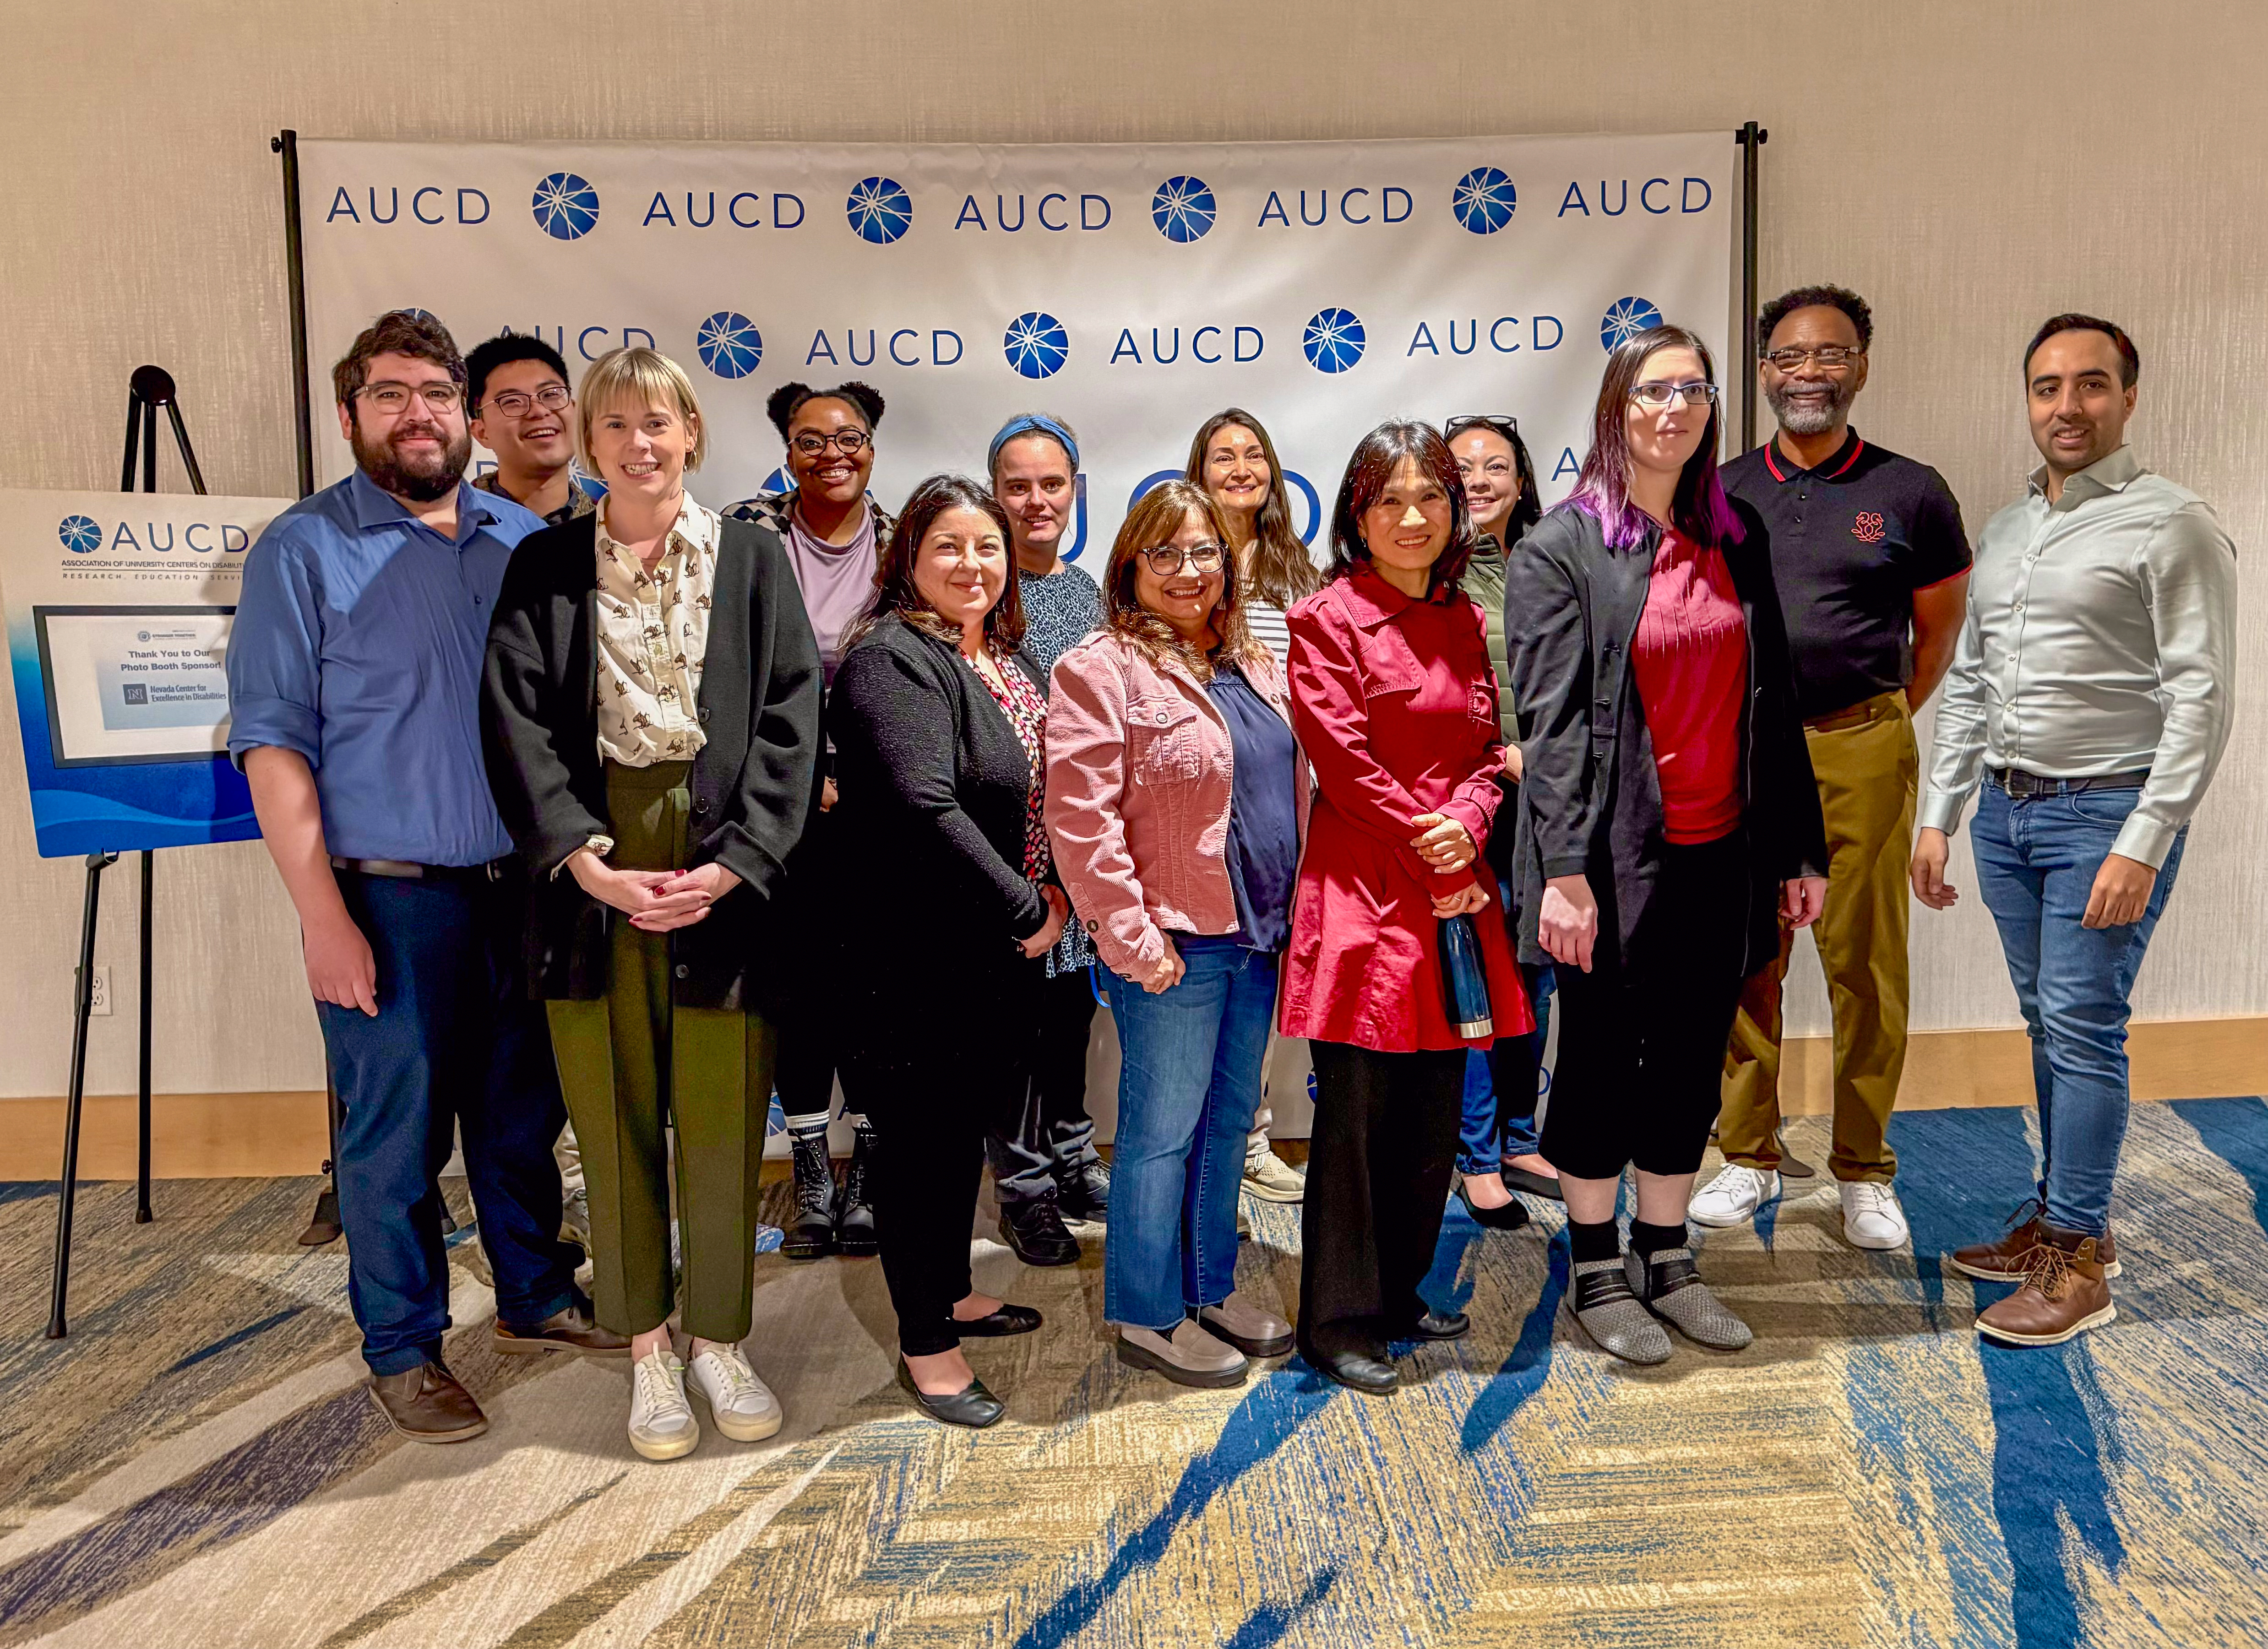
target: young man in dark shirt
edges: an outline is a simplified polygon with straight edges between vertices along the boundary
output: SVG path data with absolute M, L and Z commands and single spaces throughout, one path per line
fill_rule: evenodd
M 1971 554 L 1955 498 L 1935 470 L 1865 441 L 1849 425 L 1849 409 L 1867 380 L 1872 313 L 1859 295 L 1837 286 L 1808 286 L 1775 298 L 1760 314 L 1760 383 L 1779 423 L 1773 440 L 1723 467 L 1725 490 L 1763 514 L 1793 654 L 1797 696 L 1825 815 L 1831 858 L 1827 907 L 1813 931 L 1830 987 L 1834 1019 L 1833 1145 L 1829 1166 L 1839 1185 L 1845 1238 L 1859 1248 L 1894 1249 L 1909 1240 L 1908 1225 L 1892 1187 L 1896 1159 L 1885 1137 L 1906 1056 L 1908 863 L 1916 806 L 1918 759 L 1911 719 L 1948 669 L 1963 617 Z M 1692 1199 L 1690 1217 L 1706 1226 L 1736 1226 L 1779 1195 L 1781 992 L 1793 933 L 1786 933 L 1777 962 L 1748 982 L 1727 1052 L 1718 1139 L 1728 1166 Z
M 471 484 L 493 495 L 509 498 L 542 517 L 549 526 L 560 525 L 594 510 L 596 501 L 572 470 L 574 403 L 563 357 L 539 338 L 506 331 L 476 346 L 467 358 L 467 397 L 472 436 L 497 456 L 497 468 L 476 478 Z

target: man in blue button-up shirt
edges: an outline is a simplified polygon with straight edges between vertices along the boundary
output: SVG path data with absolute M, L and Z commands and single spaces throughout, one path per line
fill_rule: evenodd
M 341 430 L 354 449 L 357 473 L 299 504 L 272 524 L 248 556 L 227 662 L 232 699 L 231 754 L 246 772 L 264 838 L 298 913 L 307 971 L 342 1110 L 335 1165 L 342 1226 L 350 1243 L 350 1292 L 379 1405 L 399 1431 L 421 1442 L 456 1441 L 485 1431 L 486 1418 L 441 1361 L 450 1294 L 437 1177 L 460 1129 L 470 1188 L 495 1278 L 501 1346 L 621 1353 L 627 1343 L 596 1329 L 572 1280 L 575 1251 L 557 1240 L 560 1182 L 550 1152 L 564 1117 L 541 1006 L 527 999 L 519 963 L 525 905 L 519 870 L 485 777 L 479 718 L 480 675 L 493 604 L 514 546 L 542 523 L 526 509 L 462 483 L 470 448 L 463 402 L 464 365 L 444 327 L 421 313 L 393 312 L 363 334 L 335 372 Z

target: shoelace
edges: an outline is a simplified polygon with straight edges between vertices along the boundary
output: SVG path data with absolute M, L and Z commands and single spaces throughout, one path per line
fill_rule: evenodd
M 756 1382 L 753 1371 L 738 1347 L 715 1349 L 703 1353 L 703 1358 L 722 1371 L 722 1400 L 726 1407 L 733 1406 L 741 1395 L 754 1388 Z
M 668 1358 L 656 1354 L 650 1354 L 635 1365 L 640 1403 L 651 1414 L 685 1408 L 685 1400 L 678 1382 L 683 1366 Z
M 1859 1182 L 1853 1186 L 1852 1196 L 1855 1206 L 1854 1212 L 1860 1217 L 1872 1214 L 1887 1215 L 1891 1211 L 1892 1199 L 1888 1187 L 1875 1182 Z
M 2024 1286 L 2035 1289 L 2049 1300 L 2058 1299 L 2074 1274 L 2066 1252 L 2052 1243 L 2043 1242 L 2036 1245 L 2023 1256 L 2026 1273 Z

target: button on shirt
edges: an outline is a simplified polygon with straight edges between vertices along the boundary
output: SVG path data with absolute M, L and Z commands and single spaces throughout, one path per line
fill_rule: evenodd
M 698 696 L 713 595 L 720 518 L 688 496 L 652 570 L 609 535 L 608 500 L 600 503 L 594 535 L 597 566 L 597 740 L 600 756 L 633 768 L 695 757 L 706 743 L 699 719 Z
M 514 546 L 543 522 L 518 504 L 459 484 L 455 536 L 436 533 L 359 473 L 298 503 L 271 524 L 247 556 L 226 663 L 232 712 L 228 750 L 240 769 L 248 752 L 261 746 L 298 751 L 313 769 L 328 851 L 342 856 L 463 867 L 507 856 L 512 845 L 493 804 L 484 765 L 479 714 L 482 658 L 497 593 Z
M 2033 473 L 2026 497 L 1993 515 L 1981 535 L 1967 615 L 1937 717 L 1934 750 L 1917 823 L 1952 832 L 1987 766 L 2051 777 L 2097 777 L 2148 769 L 2150 773 L 2113 851 L 2157 868 L 2202 798 L 2226 743 L 2233 707 L 2236 593 L 2235 547 L 2208 504 L 2185 488 L 2145 469 L 2124 446 L 2066 481 L 2058 501 L 2047 501 L 2044 469 Z

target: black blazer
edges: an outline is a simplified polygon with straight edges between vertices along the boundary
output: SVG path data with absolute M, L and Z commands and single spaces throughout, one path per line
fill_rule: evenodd
M 763 941 L 785 862 L 815 805 L 821 670 L 815 640 L 783 546 L 769 529 L 727 519 L 722 525 L 697 711 L 706 740 L 690 771 L 692 864 L 719 862 L 744 884 L 718 902 L 703 921 L 672 933 L 674 1000 L 683 1006 L 733 1010 L 768 1005 L 778 993 L 762 964 L 777 947 Z M 589 897 L 570 874 L 551 872 L 593 834 L 611 834 L 596 723 L 597 582 L 594 514 L 530 534 L 510 559 L 488 640 L 483 683 L 483 740 L 493 795 L 534 883 L 527 960 L 532 989 L 542 998 L 596 999 L 607 990 L 612 923 L 628 918 Z
M 1631 646 L 1661 534 L 1652 526 L 1641 544 L 1614 551 L 1594 516 L 1563 504 L 1530 531 L 1507 558 L 1505 619 L 1524 765 L 1515 858 L 1521 896 L 1520 945 L 1523 961 L 1549 962 L 1537 938 L 1541 894 L 1549 878 L 1584 873 L 1601 909 L 1598 953 L 1613 961 L 1633 935 L 1657 877 L 1665 845 L 1659 777 L 1636 683 Z M 1748 642 L 1748 690 L 1739 726 L 1750 911 L 1744 974 L 1753 974 L 1778 954 L 1780 884 L 1797 876 L 1825 874 L 1827 858 L 1821 806 L 1794 696 L 1789 652 L 1763 520 L 1749 505 L 1733 502 L 1747 535 L 1723 553 L 1742 608 Z
M 840 832 L 841 862 L 894 887 L 921 889 L 892 923 L 887 944 L 861 953 L 869 969 L 924 981 L 932 992 L 941 982 L 1008 969 L 1020 959 L 1012 943 L 1037 933 L 1046 922 L 1046 902 L 1021 872 L 1031 763 L 1007 718 L 951 643 L 925 634 L 893 614 L 848 651 L 837 669 L 828 703 L 839 799 L 830 819 Z M 1026 654 L 1012 661 L 1039 688 L 1045 680 Z

